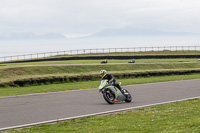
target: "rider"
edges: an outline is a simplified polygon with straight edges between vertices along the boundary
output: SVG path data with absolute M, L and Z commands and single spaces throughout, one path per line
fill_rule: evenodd
M 106 70 L 101 70 L 100 72 L 101 80 L 107 79 L 109 83 L 110 83 L 115 86 L 121 91 L 122 89 L 118 82 L 117 82 L 115 78 L 112 74 L 109 73 L 108 74 Z

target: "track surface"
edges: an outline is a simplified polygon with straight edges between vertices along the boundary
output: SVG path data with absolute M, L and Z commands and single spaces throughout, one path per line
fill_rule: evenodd
M 98 93 L 98 89 L 92 89 L 77 91 L 72 91 L 53 93 L 40 94 L 19 96 L 10 97 L 6 97 L 0 98 L 0 131 L 4 128 L 21 125 L 40 122 L 65 118 L 97 113 L 134 107 L 152 104 L 165 102 L 194 97 L 200 97 L 200 79 L 195 80 L 189 80 L 179 81 L 165 82 L 136 85 L 124 86 L 123 88 L 127 89 L 131 93 L 133 97 L 133 102 L 129 103 L 117 103 L 113 105 L 110 105 L 105 102 L 101 93 Z

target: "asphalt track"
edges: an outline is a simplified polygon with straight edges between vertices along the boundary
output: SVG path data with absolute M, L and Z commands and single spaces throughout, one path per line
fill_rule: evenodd
M 193 80 L 188 80 L 167 82 L 153 83 L 137 85 L 122 86 L 126 89 L 132 94 L 133 98 L 133 102 L 129 103 L 117 103 L 113 105 L 107 104 L 104 100 L 101 93 L 98 93 L 98 89 L 91 89 L 75 91 L 71 91 L 51 93 L 38 94 L 18 96 L 8 97 L 4 97 L 0 98 L 0 131 L 11 128 L 23 127 L 38 124 L 54 122 L 73 118 L 77 118 L 94 115 L 114 112 L 142 107 L 155 105 L 183 100 L 195 98 L 200 98 L 200 79 Z

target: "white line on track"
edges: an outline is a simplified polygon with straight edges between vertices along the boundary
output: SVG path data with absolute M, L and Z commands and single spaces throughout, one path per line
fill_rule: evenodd
M 194 97 L 182 99 L 170 101 L 158 103 L 151 104 L 139 106 L 127 108 L 122 109 L 114 110 L 103 112 L 96 113 L 84 115 L 71 117 L 64 118 L 52 120 L 39 122 L 35 123 L 33 123 L 22 125 L 14 126 L 10 127 L 0 128 L 0 131 L 11 129 L 21 128 L 33 126 L 38 125 L 44 124 L 57 122 L 62 121 L 68 120 L 71 119 L 84 118 L 82 117 L 94 116 L 99 115 L 112 113 L 117 112 L 129 110 L 134 109 L 145 107 L 153 106 L 158 105 L 170 103 L 176 102 L 189 100 L 192 99 L 200 98 L 200 96 L 196 97 Z

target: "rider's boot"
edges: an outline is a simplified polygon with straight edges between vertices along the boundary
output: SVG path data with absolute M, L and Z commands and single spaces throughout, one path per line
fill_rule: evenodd
M 127 93 L 125 93 L 127 92 L 123 89 L 122 88 L 119 84 L 115 86 L 122 92 L 122 94 L 126 96 L 127 95 L 129 94 Z

